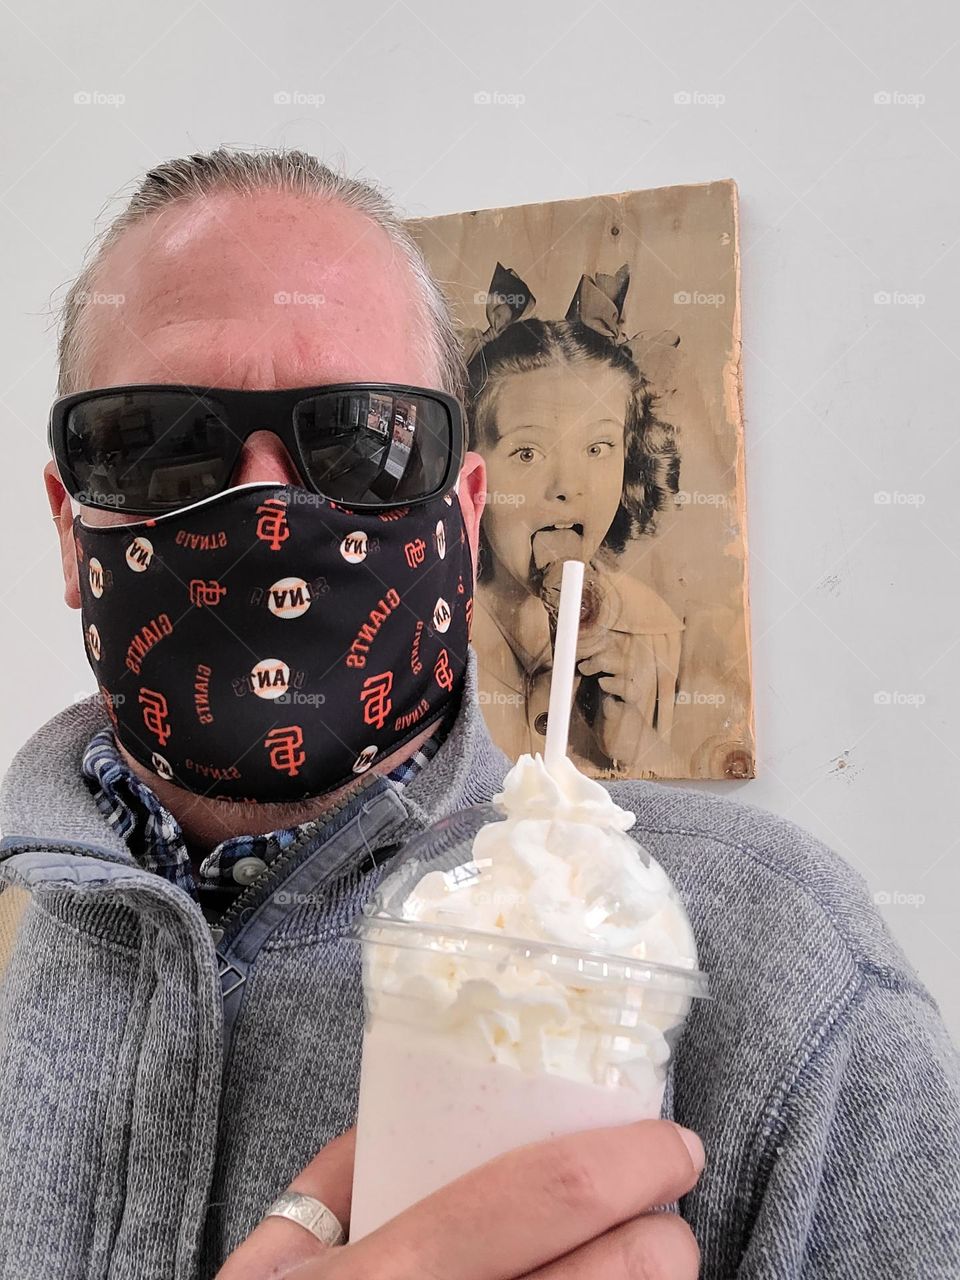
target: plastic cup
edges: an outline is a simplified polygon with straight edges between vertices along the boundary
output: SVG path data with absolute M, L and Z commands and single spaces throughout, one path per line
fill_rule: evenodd
M 475 903 L 490 869 L 470 861 L 473 837 L 484 823 L 503 819 L 503 811 L 491 804 L 461 811 L 420 836 L 409 847 L 400 870 L 391 875 L 354 930 L 362 941 L 365 1020 L 350 1238 L 356 1240 L 462 1174 L 515 1147 L 555 1136 L 660 1116 L 669 1059 L 693 999 L 707 997 L 706 978 L 699 970 L 469 928 L 453 904 L 448 920 L 428 923 L 404 918 L 404 907 L 425 873 L 445 870 L 452 886 L 471 884 Z

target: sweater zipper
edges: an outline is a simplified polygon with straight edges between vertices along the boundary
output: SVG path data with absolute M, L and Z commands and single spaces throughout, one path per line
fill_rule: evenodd
M 277 872 L 298 852 L 317 835 L 316 831 L 303 835 L 287 848 L 279 853 L 264 869 L 262 873 L 239 894 L 217 921 L 209 926 L 215 947 L 219 947 L 226 933 L 239 914 L 257 895 L 258 890 L 267 878 Z M 357 799 L 380 775 L 374 774 L 368 778 L 357 788 L 323 815 L 327 824 Z

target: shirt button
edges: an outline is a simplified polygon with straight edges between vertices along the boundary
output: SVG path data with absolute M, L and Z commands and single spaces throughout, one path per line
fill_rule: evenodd
M 232 874 L 235 881 L 242 885 L 249 885 L 266 869 L 266 863 L 260 858 L 252 856 L 240 858 L 233 867 Z
M 547 713 L 544 712 L 537 715 L 534 722 L 535 731 L 542 736 L 546 736 L 548 718 Z

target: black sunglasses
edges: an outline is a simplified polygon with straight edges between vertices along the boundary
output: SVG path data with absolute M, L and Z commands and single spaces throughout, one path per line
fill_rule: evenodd
M 245 440 L 256 430 L 270 430 L 283 442 L 307 489 L 349 508 L 373 510 L 420 504 L 451 489 L 463 462 L 465 443 L 463 409 L 459 400 L 440 391 L 391 383 L 348 383 L 277 390 L 242 390 L 166 384 L 133 384 L 85 391 L 56 399 L 50 411 L 49 444 L 66 491 L 84 506 L 149 515 L 170 512 L 227 490 Z

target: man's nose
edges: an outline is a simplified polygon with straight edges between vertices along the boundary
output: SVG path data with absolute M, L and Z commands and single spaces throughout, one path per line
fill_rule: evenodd
M 277 436 L 266 430 L 260 430 L 251 434 L 245 442 L 231 479 L 231 484 L 235 486 L 247 483 L 262 482 L 302 485 L 303 481 L 288 452 Z

